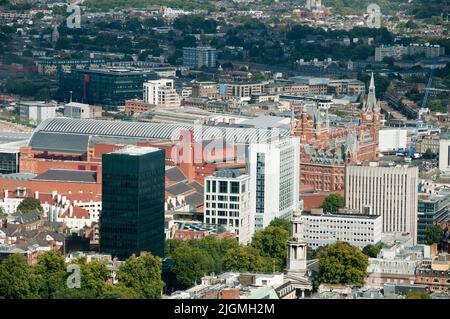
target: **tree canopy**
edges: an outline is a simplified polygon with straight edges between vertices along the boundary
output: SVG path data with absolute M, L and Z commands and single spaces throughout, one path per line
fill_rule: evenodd
M 425 232 L 425 242 L 428 246 L 435 243 L 439 244 L 442 240 L 444 237 L 444 232 L 440 226 L 436 224 L 426 227 Z
M 287 252 L 287 243 L 289 239 L 289 233 L 286 229 L 279 227 L 269 226 L 264 229 L 257 231 L 254 236 L 252 242 L 252 246 L 259 250 L 263 257 L 269 257 L 273 259 L 273 264 L 276 270 L 281 270 L 285 267 Z
M 120 266 L 117 278 L 122 287 L 112 290 L 107 293 L 107 296 L 116 295 L 122 297 L 130 297 L 134 294 L 140 298 L 149 299 L 156 299 L 160 298 L 164 283 L 161 278 L 161 272 L 162 262 L 160 258 L 147 253 L 146 255 L 137 257 L 133 256 L 129 258 Z M 132 292 L 128 290 L 126 290 L 131 288 Z
M 14 254 L 5 258 L 0 264 L 0 298 L 9 299 L 29 299 L 38 297 L 38 288 L 37 279 L 32 270 L 28 265 L 26 256 L 20 254 Z
M 344 208 L 344 199 L 340 194 L 336 193 L 332 193 L 326 197 L 324 201 L 320 207 L 323 208 L 324 212 L 333 213 L 337 213 L 340 208 Z
M 364 280 L 367 274 L 368 258 L 365 254 L 356 247 L 350 245 L 350 244 L 337 241 L 337 242 L 324 248 L 319 255 L 319 274 L 315 282 L 316 287 L 322 283 L 341 284 L 360 286 L 364 286 Z
M 31 197 L 26 197 L 28 198 L 23 199 L 21 203 L 18 205 L 17 210 L 23 213 L 28 213 L 37 210 L 42 214 L 43 213 L 43 209 L 39 200 Z

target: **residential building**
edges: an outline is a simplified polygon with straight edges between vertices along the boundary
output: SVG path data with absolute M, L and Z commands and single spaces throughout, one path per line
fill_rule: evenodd
M 205 178 L 205 187 L 204 198 L 205 208 L 203 221 L 207 224 L 215 224 L 224 226 L 227 230 L 235 232 L 240 244 L 249 244 L 253 236 L 255 229 L 255 219 L 254 212 L 250 207 L 251 194 L 250 189 L 250 176 L 237 170 L 229 169 L 222 169 Z
M 219 95 L 218 86 L 219 85 L 215 82 L 196 82 L 192 84 L 192 98 L 198 98 L 202 97 L 215 98 Z
M 154 255 L 163 256 L 164 248 L 164 193 L 165 159 L 164 150 L 148 147 L 127 146 L 128 147 L 103 155 L 102 211 L 100 219 L 100 250 L 124 260 L 133 254 L 139 255 L 143 252 L 150 252 Z
M 383 221 L 383 233 L 408 233 L 411 238 L 413 238 L 413 243 L 417 244 L 417 213 L 418 191 L 418 168 L 406 165 L 388 166 L 379 165 L 377 162 L 365 162 L 360 165 L 349 165 L 346 167 L 345 184 L 345 199 L 346 207 L 361 212 L 371 215 L 382 215 Z
M 270 221 L 277 217 L 286 218 L 290 219 L 294 211 L 298 208 L 299 202 L 300 139 L 295 136 L 290 138 L 284 138 L 265 143 L 251 144 L 249 148 L 248 165 L 251 179 L 250 184 L 250 190 L 252 191 L 251 210 L 255 212 L 255 223 L 256 229 L 264 228 L 269 225 Z
M 375 61 L 377 62 L 381 62 L 386 58 L 392 58 L 396 60 L 401 60 L 403 56 L 407 54 L 408 50 L 405 46 L 401 45 L 387 46 L 381 45 L 383 46 L 377 47 L 375 49 Z
M 56 102 L 32 101 L 22 101 L 18 103 L 18 107 L 21 121 L 27 122 L 35 125 L 39 124 L 47 119 L 54 118 L 56 117 L 57 106 Z
M 346 242 L 353 246 L 358 247 L 361 249 L 368 245 L 375 245 L 382 241 L 382 217 L 379 215 L 365 215 L 357 213 L 352 214 L 341 212 L 337 214 L 323 213 L 320 208 L 309 213 L 303 213 L 302 218 L 304 226 L 304 239 L 311 248 L 316 249 L 339 241 Z
M 209 68 L 215 68 L 217 63 L 217 52 L 215 48 L 208 46 L 199 46 L 197 47 L 183 47 L 183 66 L 194 68 L 208 67 Z
M 181 103 L 180 98 L 174 87 L 174 81 L 171 79 L 161 79 L 157 80 L 148 81 L 143 84 L 144 90 L 143 100 L 145 104 L 158 105 L 168 107 L 178 107 Z
M 445 253 L 441 253 L 436 256 L 433 256 L 431 263 L 424 263 L 417 267 L 416 272 L 416 276 L 415 283 L 417 284 L 426 285 L 431 292 L 450 294 L 450 254 Z
M 256 82 L 246 81 L 244 82 L 232 82 L 224 84 L 224 94 L 226 97 L 245 98 L 250 99 L 252 95 L 261 94 L 263 91 L 264 84 L 261 82 Z

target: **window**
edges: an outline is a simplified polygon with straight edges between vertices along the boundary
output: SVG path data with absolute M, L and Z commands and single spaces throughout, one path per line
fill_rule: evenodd
M 234 194 L 239 194 L 239 182 L 231 182 L 231 193 Z
M 226 181 L 219 181 L 219 192 L 222 193 L 227 193 L 228 191 L 228 182 Z
M 206 181 L 206 192 L 210 192 L 210 181 L 208 181 L 210 180 Z

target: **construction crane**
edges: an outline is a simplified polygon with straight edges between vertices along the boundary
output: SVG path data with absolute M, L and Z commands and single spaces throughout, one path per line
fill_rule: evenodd
M 415 131 L 413 137 L 410 148 L 410 154 L 409 154 L 411 159 L 415 158 L 416 143 L 418 136 L 420 125 L 423 122 L 425 122 L 423 115 L 425 109 L 426 109 L 428 101 L 429 94 L 431 87 L 434 73 L 436 64 L 434 62 L 431 68 L 430 74 L 426 88 L 425 87 L 424 97 L 418 113 L 418 119 L 417 119 Z

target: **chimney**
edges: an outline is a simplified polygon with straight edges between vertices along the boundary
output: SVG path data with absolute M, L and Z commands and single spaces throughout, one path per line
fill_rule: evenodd
M 72 219 L 73 215 L 73 206 L 69 206 L 69 215 Z
M 52 191 L 52 199 L 55 199 L 57 195 L 57 191 Z
M 39 199 L 39 191 L 35 191 L 35 199 Z
M 8 190 L 5 190 L 4 193 L 4 198 L 7 199 L 8 197 Z

